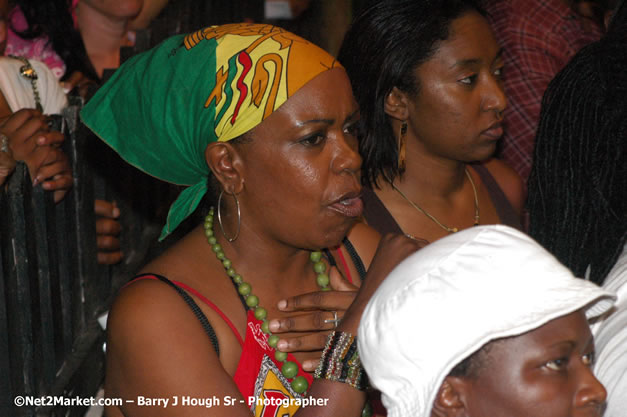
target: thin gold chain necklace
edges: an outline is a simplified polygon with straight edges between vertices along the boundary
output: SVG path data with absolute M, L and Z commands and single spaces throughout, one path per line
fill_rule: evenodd
M 426 216 L 443 229 L 450 233 L 458 232 L 459 229 L 456 227 L 449 227 L 443 224 L 436 218 L 407 197 L 405 194 L 392 183 L 391 184 L 395 191 L 413 207 L 420 212 Z M 473 190 L 474 198 L 474 205 L 475 209 L 474 220 L 474 224 L 475 226 L 479 225 L 480 221 L 480 217 L 478 197 L 475 185 L 473 180 L 467 168 L 465 168 L 465 173 L 470 182 L 471 186 Z

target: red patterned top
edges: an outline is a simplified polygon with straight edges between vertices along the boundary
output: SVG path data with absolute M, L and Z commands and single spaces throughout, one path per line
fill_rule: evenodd
M 246 333 L 243 340 L 231 320 L 212 302 L 195 289 L 183 283 L 175 281 L 169 283 L 175 285 L 196 297 L 213 310 L 217 312 L 233 332 L 242 348 L 238 366 L 233 379 L 247 404 L 256 417 L 291 417 L 299 408 L 299 401 L 290 401 L 290 399 L 304 398 L 292 389 L 289 381 L 282 374 L 280 368 L 283 362 L 278 362 L 274 356 L 275 350 L 267 344 L 268 337 L 261 329 L 262 321 L 255 318 L 253 310 L 249 309 L 247 313 Z M 304 371 L 300 363 L 292 354 L 288 353 L 287 360 L 298 364 L 298 375 L 306 378 L 309 385 L 313 383 L 313 376 Z M 147 273 L 136 278 L 126 285 L 142 279 L 168 279 Z

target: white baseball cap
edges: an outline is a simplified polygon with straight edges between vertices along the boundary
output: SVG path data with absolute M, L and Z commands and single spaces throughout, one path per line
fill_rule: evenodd
M 390 417 L 429 417 L 437 393 L 445 378 L 454 367 L 491 340 L 518 335 L 537 328 L 554 319 L 584 308 L 589 319 L 603 313 L 612 307 L 615 296 L 592 283 L 576 277 L 552 255 L 527 235 L 507 226 L 494 225 L 473 227 L 438 240 L 405 259 L 388 276 L 375 293 L 365 309 L 358 331 L 358 344 L 361 360 L 372 385 L 382 392 L 382 401 Z

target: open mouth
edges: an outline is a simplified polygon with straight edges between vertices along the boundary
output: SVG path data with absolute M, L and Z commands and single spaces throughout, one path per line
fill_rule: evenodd
M 328 206 L 333 210 L 347 217 L 357 217 L 361 215 L 363 211 L 363 203 L 360 196 L 355 196 L 351 197 L 347 196 L 346 197 Z

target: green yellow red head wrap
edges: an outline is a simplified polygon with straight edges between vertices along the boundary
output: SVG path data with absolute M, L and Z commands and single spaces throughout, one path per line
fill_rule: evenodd
M 197 206 L 207 191 L 207 180 L 210 172 L 204 154 L 207 145 L 216 141 L 226 141 L 239 137 L 259 124 L 305 84 L 321 73 L 339 65 L 333 57 L 318 47 L 295 35 L 280 28 L 262 24 L 232 24 L 203 29 L 191 34 L 172 37 L 153 49 L 134 57 L 124 64 L 87 104 L 81 113 L 83 122 L 128 162 L 143 171 L 162 180 L 176 184 L 189 186 L 179 196 L 170 209 L 167 222 L 161 234 L 161 240 L 175 229 Z

